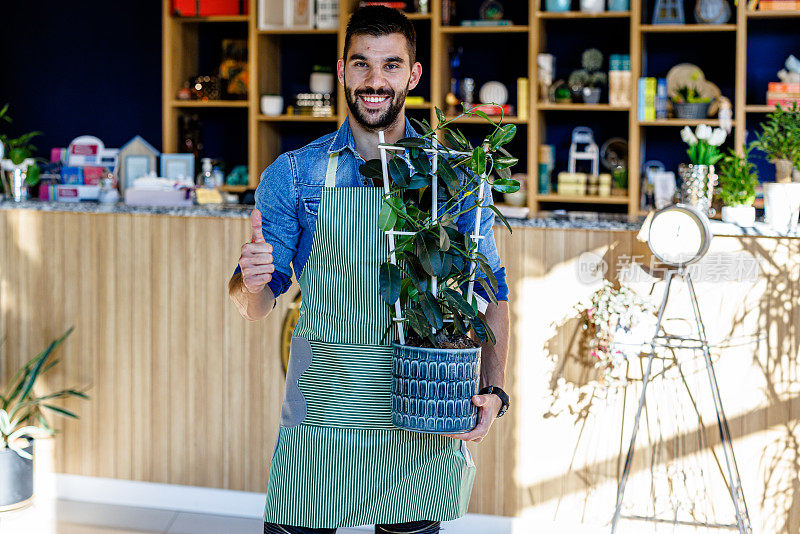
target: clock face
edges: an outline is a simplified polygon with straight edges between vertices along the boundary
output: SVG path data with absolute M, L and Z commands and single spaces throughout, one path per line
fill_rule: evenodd
M 686 265 L 700 259 L 708 249 L 710 238 L 710 233 L 704 216 L 685 206 L 675 205 L 660 210 L 654 215 L 650 225 L 648 244 L 651 250 L 657 258 L 668 265 L 679 266 Z

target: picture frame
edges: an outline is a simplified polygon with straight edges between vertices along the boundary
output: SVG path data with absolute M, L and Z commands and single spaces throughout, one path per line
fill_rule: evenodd
M 125 156 L 124 160 L 126 187 L 132 186 L 134 180 L 147 175 L 153 170 L 150 164 L 151 158 L 146 155 L 138 155 L 134 154 Z
M 166 154 L 161 154 L 160 161 L 160 169 L 159 176 L 165 178 L 180 181 L 184 181 L 193 182 L 195 173 L 195 159 L 193 154 L 187 153 L 178 153 Z M 179 179 L 182 176 L 186 178 L 183 180 Z

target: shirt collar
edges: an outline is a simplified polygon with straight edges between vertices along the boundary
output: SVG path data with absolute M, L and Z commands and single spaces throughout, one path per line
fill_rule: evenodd
M 334 137 L 330 147 L 327 153 L 341 152 L 344 148 L 349 148 L 353 154 L 357 153 L 355 146 L 355 143 L 349 123 L 349 114 L 345 119 Z M 405 137 L 421 137 L 412 126 L 407 116 L 405 119 Z

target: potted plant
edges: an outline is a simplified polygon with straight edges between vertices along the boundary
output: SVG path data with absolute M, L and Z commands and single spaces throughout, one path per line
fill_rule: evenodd
M 784 110 L 779 104 L 774 112 L 768 114 L 766 122 L 761 124 L 761 131 L 756 133 L 756 138 L 752 146 L 766 154 L 767 158 L 776 165 L 776 182 L 764 182 L 764 195 L 765 221 L 778 230 L 787 231 L 796 225 L 800 206 L 800 183 L 791 182 L 792 168 L 800 165 L 800 109 L 795 102 L 791 108 Z
M 74 389 L 64 389 L 51 393 L 37 396 L 34 390 L 38 379 L 60 362 L 52 359 L 55 350 L 74 329 L 70 327 L 61 337 L 51 342 L 45 350 L 30 360 L 11 378 L 5 391 L 0 397 L 0 509 L 11 509 L 25 506 L 33 494 L 33 437 L 49 437 L 56 433 L 44 417 L 47 410 L 58 415 L 78 419 L 77 415 L 66 409 L 52 404 L 53 400 L 73 397 L 90 398 L 83 393 Z
M 34 137 L 42 133 L 34 131 L 22 135 L 16 138 L 10 138 L 4 134 L 0 134 L 0 176 L 5 194 L 10 195 L 15 202 L 28 199 L 28 187 L 38 183 L 39 177 L 39 169 L 33 157 L 36 147 L 29 142 Z M 9 106 L 7 103 L 0 111 L 0 122 L 12 122 L 7 113 Z
M 684 85 L 677 88 L 676 95 L 671 98 L 676 117 L 682 119 L 705 119 L 708 115 L 708 111 L 711 104 L 711 99 L 700 95 L 696 88 Z
M 438 125 L 432 128 L 426 121 L 418 122 L 422 137 L 402 139 L 392 145 L 381 144 L 382 159 L 371 160 L 360 166 L 364 176 L 383 179 L 386 193 L 379 218 L 380 227 L 389 237 L 390 255 L 379 271 L 381 295 L 392 311 L 398 326 L 399 343 L 394 343 L 392 394 L 393 424 L 408 430 L 446 434 L 467 432 L 477 424 L 477 408 L 470 402 L 478 385 L 480 345 L 470 334 L 482 342 L 495 342 L 494 333 L 479 312 L 473 285 L 480 284 L 494 303 L 497 281 L 485 258 L 476 250 L 482 209 L 491 209 L 510 230 L 507 222 L 494 205 L 482 203 L 487 187 L 504 194 L 517 191 L 521 184 L 511 178 L 510 167 L 518 162 L 502 147 L 513 139 L 517 127 L 493 122 L 482 110 L 466 111 L 448 121 L 437 107 Z M 463 134 L 449 125 L 465 115 L 482 117 L 492 124 L 492 132 L 474 148 Z M 476 226 L 462 231 L 458 225 L 459 217 L 475 209 Z M 442 135 L 449 147 L 439 143 L 436 135 Z
M 717 191 L 724 205 L 722 209 L 722 220 L 745 227 L 753 226 L 755 219 L 755 209 L 752 205 L 755 199 L 756 189 L 758 182 L 756 167 L 748 158 L 752 147 L 743 147 L 743 156 L 730 149 L 728 154 L 721 160 L 719 172 L 719 185 Z
M 584 103 L 593 104 L 599 103 L 601 95 L 601 85 L 606 83 L 607 79 L 606 73 L 600 71 L 603 61 L 603 54 L 596 48 L 584 50 L 581 59 L 582 69 L 576 70 L 571 73 L 569 79 L 569 85 L 574 94 L 579 96 Z
M 681 164 L 678 169 L 682 179 L 680 197 L 682 202 L 695 206 L 703 213 L 712 214 L 711 204 L 714 188 L 717 182 L 717 177 L 714 166 L 723 156 L 719 148 L 724 142 L 727 137 L 726 131 L 720 128 L 713 129 L 705 124 L 700 124 L 694 133 L 687 125 L 681 132 L 681 136 L 684 142 L 688 144 L 687 154 L 691 162 L 689 165 Z

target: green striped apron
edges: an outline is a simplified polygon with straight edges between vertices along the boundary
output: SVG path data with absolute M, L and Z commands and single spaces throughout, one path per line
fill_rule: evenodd
M 456 519 L 466 513 L 476 469 L 465 442 L 444 436 L 406 431 L 392 425 L 390 411 L 392 343 L 398 335 L 394 325 L 382 344 L 381 339 L 392 322 L 390 310 L 379 295 L 378 267 L 388 257 L 388 240 L 377 224 L 382 200 L 382 187 L 335 187 L 338 153 L 330 156 L 310 255 L 299 279 L 302 298 L 299 319 L 293 335 L 279 430 L 270 469 L 264 516 L 266 522 L 313 528 L 351 527 L 360 525 L 401 523 L 420 520 L 443 521 Z

